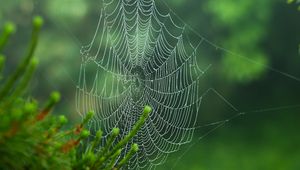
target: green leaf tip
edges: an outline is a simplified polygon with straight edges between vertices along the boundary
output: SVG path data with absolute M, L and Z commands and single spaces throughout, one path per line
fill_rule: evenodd
M 120 129 L 118 128 L 113 128 L 112 131 L 112 135 L 116 136 L 119 135 L 120 131 Z
M 26 103 L 24 107 L 24 111 L 27 113 L 31 113 L 35 112 L 38 108 L 37 104 L 32 102 L 28 103 Z
M 38 65 L 39 61 L 37 58 L 32 58 L 31 62 L 30 62 L 32 66 L 36 67 Z
M 80 137 L 84 139 L 85 138 L 86 138 L 90 135 L 90 131 L 86 130 L 83 130 L 81 133 Z
M 68 121 L 68 119 L 63 115 L 61 115 L 61 117 L 60 115 L 58 119 L 60 124 L 62 124 L 62 125 L 67 123 Z
M 87 112 L 83 120 L 82 125 L 84 125 L 88 123 L 92 118 L 95 114 L 95 112 L 94 111 L 91 111 Z
M 137 152 L 139 149 L 138 144 L 134 143 L 132 146 L 132 150 L 135 152 Z
M 8 34 L 14 34 L 16 32 L 16 28 L 15 24 L 11 22 L 6 22 L 8 23 L 5 23 L 4 27 L 4 31 Z
M 149 106 L 147 104 L 144 108 L 144 113 L 149 114 L 152 110 L 153 109 Z
M 129 151 L 119 163 L 116 168 L 117 169 L 119 169 L 123 166 L 128 163 L 128 162 L 132 157 L 138 150 L 138 146 L 135 142 L 131 147 L 130 151 Z
M 89 120 L 90 119 L 95 115 L 95 112 L 93 111 L 89 111 L 86 116 Z
M 44 23 L 44 19 L 40 16 L 35 16 L 33 19 L 33 25 L 36 27 L 40 28 Z
M 56 91 L 54 92 L 52 92 L 50 97 L 52 102 L 55 103 L 59 102 L 59 101 L 61 97 L 60 93 Z

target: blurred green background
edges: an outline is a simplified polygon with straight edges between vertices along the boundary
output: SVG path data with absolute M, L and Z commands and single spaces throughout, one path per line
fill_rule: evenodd
M 288 4 L 283 0 L 188 0 L 166 0 L 165 2 L 182 18 L 199 33 L 218 45 L 239 55 L 236 55 L 220 50 L 216 56 L 201 56 L 201 62 L 213 64 L 212 69 L 206 74 L 203 88 L 214 88 L 236 107 L 241 111 L 252 112 L 233 120 L 202 138 L 212 127 L 196 129 L 193 142 L 189 145 L 183 146 L 181 151 L 170 155 L 166 163 L 157 169 L 218 170 L 269 170 L 300 170 L 300 107 L 288 107 L 300 104 L 300 82 L 282 74 L 278 74 L 274 69 L 300 77 L 300 58 L 299 54 L 300 32 L 300 13 L 297 9 L 297 4 Z M 9 55 L 7 73 L 11 70 L 26 47 L 22 46 L 28 41 L 30 33 L 30 22 L 33 15 L 40 15 L 45 17 L 46 22 L 36 56 L 40 59 L 39 68 L 29 92 L 42 101 L 52 90 L 60 90 L 63 95 L 63 100 L 58 109 L 58 113 L 69 113 L 68 117 L 74 122 L 81 118 L 75 110 L 75 93 L 81 59 L 79 49 L 91 40 L 98 20 L 101 4 L 101 0 L 1 0 L 0 5 L 0 26 L 7 21 L 13 21 L 17 23 L 18 31 L 6 50 Z M 198 125 L 226 119 L 236 114 L 215 94 L 211 93 L 205 97 L 202 105 Z M 275 108 L 288 105 L 285 109 L 263 110 L 270 108 Z M 158 6 L 164 10 L 167 6 Z M 194 37 L 192 31 L 190 37 Z

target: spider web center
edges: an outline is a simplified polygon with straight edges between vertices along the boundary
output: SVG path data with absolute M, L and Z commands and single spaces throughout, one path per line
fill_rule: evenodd
M 145 74 L 144 69 L 140 66 L 135 66 L 131 71 L 131 77 L 129 81 L 130 82 L 132 98 L 135 101 L 137 101 L 141 99 L 142 98 L 145 87 L 145 84 L 143 80 L 145 80 Z

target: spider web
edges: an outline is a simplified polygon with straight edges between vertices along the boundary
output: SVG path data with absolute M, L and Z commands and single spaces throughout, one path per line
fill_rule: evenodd
M 197 64 L 196 58 L 197 54 L 196 50 L 201 45 L 202 41 L 196 46 L 190 43 L 188 37 L 184 37 L 185 27 L 175 23 L 169 13 L 164 15 L 157 9 L 154 0 L 113 0 L 104 1 L 95 34 L 90 44 L 81 48 L 82 60 L 79 83 L 77 90 L 77 108 L 81 115 L 92 109 L 96 112 L 95 119 L 89 124 L 92 130 L 104 129 L 104 134 L 108 135 L 113 127 L 120 127 L 122 136 L 126 136 L 140 116 L 145 105 L 150 105 L 153 109 L 147 121 L 135 138 L 128 144 L 124 152 L 126 153 L 133 142 L 140 146 L 140 150 L 130 161 L 128 169 L 152 168 L 163 163 L 169 154 L 178 150 L 180 146 L 190 142 L 192 138 L 199 108 L 202 98 L 199 88 L 199 81 L 207 68 L 202 69 Z M 94 72 L 93 79 L 88 79 L 89 75 Z
M 132 143 L 138 143 L 139 151 L 129 162 L 126 169 L 152 169 L 165 162 L 169 154 L 178 151 L 182 145 L 191 142 L 195 130 L 197 118 L 203 97 L 210 91 L 216 94 L 238 114 L 227 120 L 211 123 L 206 126 L 217 126 L 213 130 L 223 125 L 230 120 L 242 114 L 230 103 L 212 88 L 204 92 L 200 90 L 202 78 L 211 65 L 199 66 L 197 60 L 202 49 L 208 46 L 232 53 L 228 50 L 218 47 L 197 34 L 200 40 L 194 44 L 188 37 L 187 31 L 193 31 L 179 18 L 171 17 L 172 11 L 164 14 L 157 7 L 154 0 L 103 0 L 98 23 L 91 43 L 81 48 L 82 62 L 76 96 L 78 112 L 83 115 L 90 110 L 96 111 L 96 115 L 89 125 L 92 132 L 102 129 L 105 135 L 103 141 L 110 133 L 112 128 L 117 127 L 121 128 L 120 139 L 128 134 L 142 113 L 144 105 L 149 105 L 154 109 L 145 124 L 136 136 L 127 145 L 123 151 L 123 155 L 128 152 Z M 266 66 L 268 69 L 298 81 L 298 79 L 273 68 Z M 176 23 L 176 19 L 181 20 Z

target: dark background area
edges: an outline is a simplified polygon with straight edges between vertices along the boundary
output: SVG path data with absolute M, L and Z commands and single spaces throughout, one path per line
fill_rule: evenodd
M 300 81 L 287 76 L 286 73 L 300 79 L 300 57 L 299 53 L 300 33 L 300 13 L 297 9 L 297 4 L 288 5 L 285 1 L 275 0 L 207 0 L 203 1 L 195 0 L 186 1 L 182 0 L 167 0 L 169 7 L 198 33 L 204 36 L 210 41 L 231 52 L 214 49 L 214 55 L 201 54 L 201 63 L 212 63 L 212 68 L 205 76 L 203 83 L 203 90 L 213 88 L 224 97 L 241 112 L 247 112 L 246 114 L 235 118 L 221 127 L 206 135 L 214 126 L 196 129 L 193 142 L 182 147 L 180 151 L 170 155 L 166 163 L 157 169 L 168 169 L 215 170 L 224 169 L 237 170 L 241 169 L 245 170 L 249 169 L 295 170 L 300 169 L 300 122 Z M 10 72 L 18 62 L 29 38 L 31 27 L 30 22 L 33 15 L 40 15 L 45 17 L 45 24 L 36 56 L 40 59 L 40 64 L 29 92 L 39 99 L 44 100 L 51 91 L 57 90 L 63 93 L 63 99 L 56 112 L 68 114 L 72 124 L 80 119 L 75 107 L 75 93 L 80 63 L 80 48 L 89 42 L 94 32 L 99 15 L 101 5 L 100 0 L 47 0 L 43 1 L 35 0 L 2 0 L 0 4 L 0 27 L 7 21 L 15 21 L 18 27 L 18 31 L 6 50 L 9 55 L 8 66 L 5 71 Z M 230 118 L 238 113 L 231 108 L 215 93 L 210 93 L 204 99 L 201 107 L 198 126 L 208 123 Z M 162 10 L 168 8 L 157 0 Z M 190 32 L 190 37 L 197 37 L 194 32 Z M 208 45 L 207 49 L 214 48 Z

